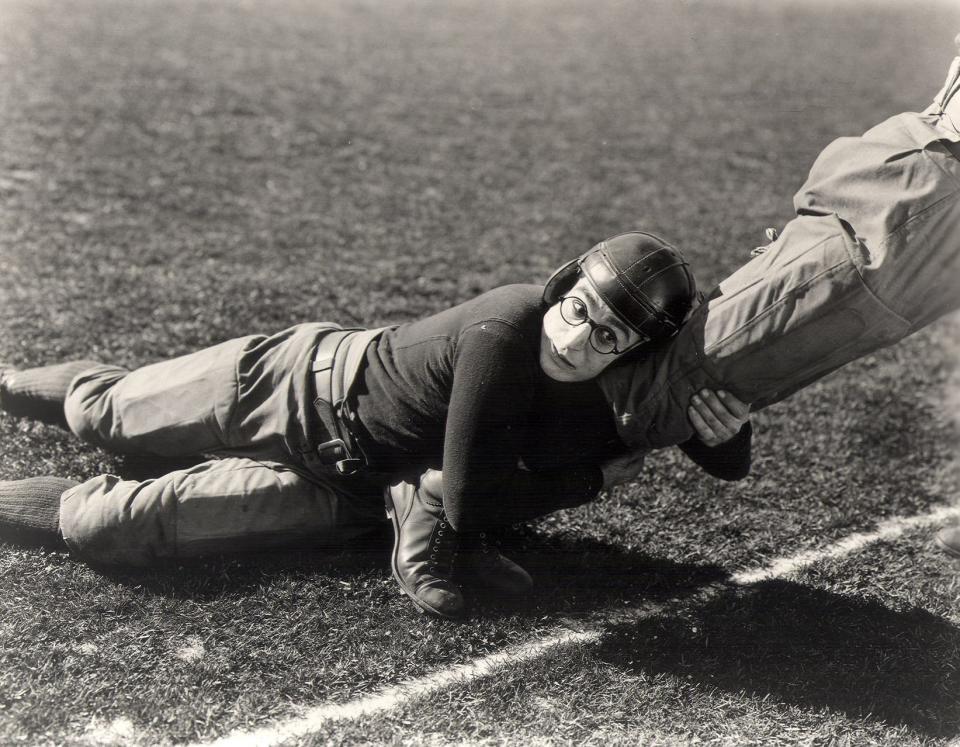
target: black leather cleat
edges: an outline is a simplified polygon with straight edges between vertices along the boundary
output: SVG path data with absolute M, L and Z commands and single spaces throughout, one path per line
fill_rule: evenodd
M 465 601 L 460 587 L 453 579 L 459 551 L 459 537 L 446 520 L 441 498 L 432 496 L 418 485 L 406 482 L 400 482 L 387 487 L 384 492 L 387 514 L 392 521 L 394 532 L 394 544 L 391 561 L 393 575 L 402 590 L 420 610 L 446 619 L 458 619 L 464 615 Z

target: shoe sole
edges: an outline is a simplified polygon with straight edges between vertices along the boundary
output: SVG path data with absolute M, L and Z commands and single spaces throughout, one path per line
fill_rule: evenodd
M 421 612 L 433 615 L 448 620 L 461 620 L 463 615 L 451 615 L 443 612 L 429 605 L 408 590 L 402 579 L 398 570 L 398 558 L 400 527 L 396 509 L 389 491 L 385 491 L 386 512 L 391 521 L 394 532 L 394 543 L 391 555 L 391 570 L 394 578 L 401 590 Z
M 938 546 L 945 552 L 949 555 L 955 558 L 960 558 L 960 550 L 942 541 L 940 537 L 935 537 L 935 541 Z

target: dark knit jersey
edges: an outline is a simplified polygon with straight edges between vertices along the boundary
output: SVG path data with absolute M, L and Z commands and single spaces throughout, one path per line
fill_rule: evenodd
M 522 468 L 524 445 L 541 389 L 549 382 L 539 365 L 540 330 L 545 307 L 541 299 L 542 287 L 533 285 L 503 286 L 436 315 L 388 330 L 367 350 L 365 364 L 355 388 L 355 411 L 362 426 L 360 441 L 374 471 L 402 473 L 428 466 L 443 469 L 444 504 L 452 524 L 463 531 L 510 522 L 590 500 L 602 487 L 602 474 L 596 463 L 573 462 L 542 471 Z
M 539 365 L 539 348 L 544 306 L 541 285 L 503 286 L 431 317 L 387 330 L 367 351 L 364 366 L 354 388 L 354 410 L 360 423 L 358 438 L 373 471 L 416 475 L 426 467 L 443 468 L 444 505 L 454 528 L 465 531 L 515 522 L 588 501 L 603 487 L 599 464 L 625 449 L 617 435 L 609 405 L 594 382 L 559 383 L 546 376 Z M 701 444 L 697 461 L 713 474 L 726 478 L 724 464 L 729 461 L 732 473 L 743 469 L 743 438 L 735 448 L 708 449 Z M 746 464 L 749 469 L 749 434 L 746 436 Z M 710 467 L 719 454 L 719 472 Z

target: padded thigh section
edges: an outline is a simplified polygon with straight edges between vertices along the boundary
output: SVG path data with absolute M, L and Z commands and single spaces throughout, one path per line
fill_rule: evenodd
M 960 305 L 960 165 L 948 146 L 952 142 L 923 115 L 907 114 L 895 117 L 859 138 L 842 138 L 824 151 L 795 201 L 799 214 L 767 250 L 723 281 L 685 325 L 671 346 L 638 365 L 612 367 L 600 377 L 600 385 L 613 409 L 621 439 L 637 449 L 651 449 L 682 443 L 694 433 L 685 413 L 691 395 L 701 387 L 726 388 L 758 408 L 777 402 L 843 365 L 898 340 Z
M 228 431 L 237 400 L 237 361 L 249 338 L 238 338 L 195 353 L 153 364 L 131 371 L 114 366 L 101 365 L 84 372 L 73 380 L 65 405 L 66 420 L 75 434 L 92 443 L 123 453 L 176 457 L 216 451 L 229 446 Z
M 909 320 L 915 330 L 955 307 L 960 293 L 960 161 L 956 157 L 960 135 L 936 126 L 936 117 L 908 112 L 886 120 L 858 138 L 840 138 L 826 148 L 814 164 L 807 180 L 793 200 L 799 214 L 821 215 L 838 214 L 851 229 L 857 243 L 855 259 L 867 287 L 894 312 Z
M 654 360 L 601 377 L 601 386 L 614 406 L 621 438 L 645 448 L 658 448 L 686 441 L 694 432 L 685 412 L 692 394 L 703 387 L 725 388 L 759 408 L 781 399 L 813 379 L 868 351 L 901 338 L 909 329 L 909 323 L 889 310 L 865 287 L 855 259 L 856 242 L 836 216 L 804 216 L 790 222 L 780 237 L 762 254 L 723 281 L 689 319 L 674 342 Z
M 148 481 L 123 480 L 111 475 L 98 476 L 65 492 L 61 500 L 60 519 L 62 534 L 69 547 L 82 557 L 95 563 L 146 566 L 161 560 L 172 560 L 279 546 L 309 537 L 321 542 L 337 542 L 349 534 L 359 523 L 348 498 L 329 485 L 318 484 L 284 465 L 237 458 L 210 461 Z
M 734 273 L 718 287 L 703 313 L 705 364 L 718 381 L 729 382 L 733 391 L 757 408 L 779 401 L 808 382 L 872 350 L 897 341 L 909 332 L 910 324 L 881 301 L 864 283 L 858 260 L 860 254 L 856 240 L 836 216 L 803 216 L 790 222 L 779 239 L 768 247 L 767 252 Z

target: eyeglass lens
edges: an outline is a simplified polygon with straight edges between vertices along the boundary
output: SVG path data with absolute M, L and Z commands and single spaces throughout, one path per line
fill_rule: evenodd
M 599 354 L 610 354 L 616 352 L 616 340 L 614 332 L 608 327 L 596 323 L 589 316 L 585 303 L 580 299 L 574 296 L 568 296 L 561 300 L 560 309 L 561 317 L 570 325 L 577 326 L 586 323 L 591 326 L 591 332 L 589 338 L 590 344 Z

